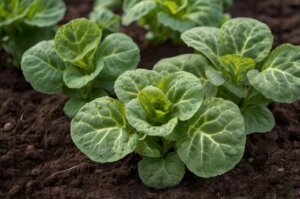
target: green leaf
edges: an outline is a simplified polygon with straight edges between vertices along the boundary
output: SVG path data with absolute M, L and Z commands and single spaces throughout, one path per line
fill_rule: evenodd
M 122 20 L 123 25 L 128 25 L 146 15 L 156 8 L 157 5 L 155 1 L 151 0 L 124 0 L 123 9 L 125 11 L 125 15 L 124 13 Z
M 95 70 L 90 73 L 87 73 L 79 68 L 73 65 L 68 66 L 63 75 L 63 80 L 66 85 L 70 88 L 77 88 L 75 89 L 81 88 L 85 86 L 92 81 L 100 74 L 101 70 L 103 70 L 104 66 L 104 62 L 101 62 L 97 63 Z
M 213 65 L 218 66 L 219 64 L 217 57 L 218 55 L 222 55 L 223 50 L 222 49 L 220 37 L 220 31 L 218 28 L 208 27 L 198 27 L 189 30 L 185 32 L 181 35 L 181 39 L 189 46 L 192 47 L 197 50 L 204 55 L 211 61 Z
M 137 135 L 130 126 L 126 122 L 124 106 L 117 100 L 107 97 L 101 97 L 83 106 L 71 122 L 71 136 L 73 141 L 78 148 L 93 161 L 104 163 L 105 162 L 111 162 L 119 160 L 135 150 L 137 143 Z
M 138 47 L 130 37 L 122 33 L 115 33 L 106 37 L 102 43 L 98 48 L 96 55 L 96 59 L 100 60 L 104 59 L 104 67 L 100 74 L 101 80 L 110 81 L 115 81 L 118 77 L 120 75 L 126 71 L 136 69 L 137 66 L 140 60 L 140 51 Z
M 164 12 L 161 12 L 157 14 L 157 18 L 158 22 L 162 24 L 167 27 L 171 28 L 171 29 L 179 32 L 183 32 L 192 28 L 196 26 L 197 25 L 193 22 L 189 20 L 185 19 L 176 18 L 176 17 Z
M 242 57 L 247 57 L 252 59 L 256 62 L 260 62 L 269 54 L 272 47 L 273 37 L 271 31 L 267 25 L 257 20 L 249 18 L 236 18 L 230 20 L 223 24 L 221 28 L 221 33 L 222 41 L 224 49 L 224 54 L 234 54 L 238 55 Z
M 89 16 L 90 20 L 96 23 L 102 30 L 106 29 L 112 32 L 116 32 L 119 28 L 120 24 L 120 16 L 119 16 L 115 14 L 110 10 L 102 7 L 96 7 L 90 14 Z
M 82 106 L 84 106 L 87 102 L 84 101 L 80 99 L 76 98 L 70 98 L 65 104 L 63 109 L 65 114 L 66 115 L 70 118 L 76 117 L 75 116 L 78 112 Z
M 40 92 L 48 94 L 52 94 L 61 91 L 63 83 L 62 79 L 63 77 L 63 73 L 65 69 L 65 64 L 58 56 L 55 51 L 54 46 L 54 41 L 44 41 L 37 44 L 25 52 L 22 59 L 21 63 L 21 67 L 25 78 L 32 86 L 36 90 Z
M 100 42 L 102 34 L 101 30 L 98 28 L 97 24 L 81 17 L 80 19 L 73 20 L 67 24 L 61 27 L 56 34 L 55 39 L 55 47 L 58 54 L 64 61 L 70 62 L 75 65 L 82 69 L 87 70 L 93 70 L 93 57 Z
M 185 71 L 190 73 L 194 75 L 200 79 L 206 79 L 204 66 L 208 65 L 209 64 L 207 59 L 201 55 L 197 54 L 184 54 L 182 55 L 181 55 L 169 58 L 162 59 L 154 65 L 153 70 L 157 71 L 159 73 L 174 73 L 180 71 Z
M 132 100 L 126 104 L 126 117 L 130 125 L 136 129 L 139 133 L 142 133 L 151 136 L 159 136 L 164 137 L 171 133 L 177 124 L 178 120 L 177 121 L 177 117 L 173 118 L 169 118 L 169 121 L 168 121 L 163 124 L 157 125 L 159 124 L 154 124 L 150 121 L 148 119 L 146 114 L 143 109 L 143 108 L 138 101 L 138 99 L 134 99 Z
M 209 65 L 206 65 L 205 68 L 205 74 L 212 85 L 219 86 L 223 85 L 225 81 L 225 78 L 224 78 L 222 73 L 218 71 Z
M 150 157 L 154 158 L 158 158 L 161 157 L 161 153 L 162 149 L 161 145 L 159 143 L 159 138 L 157 137 L 146 136 L 145 139 L 141 140 L 139 140 L 135 151 L 142 156 Z
M 124 72 L 123 74 L 119 76 L 115 83 L 114 88 L 118 99 L 124 103 L 126 103 L 132 100 L 133 99 L 137 98 L 138 93 L 147 86 L 154 85 L 160 80 L 161 76 L 160 74 L 154 71 L 143 69 L 136 69 L 138 70 Z
M 254 69 L 256 64 L 253 59 L 249 58 L 245 58 L 238 55 L 225 55 L 227 56 L 222 56 L 218 57 L 218 59 L 221 65 L 219 68 L 220 71 L 222 71 L 230 82 L 236 85 L 242 85 L 243 83 L 247 78 L 247 72 L 252 69 Z
M 122 0 L 96 0 L 95 5 L 95 6 L 100 7 L 111 9 L 117 8 L 121 6 L 122 4 Z
M 245 146 L 246 136 L 244 126 L 244 121 L 239 109 L 234 103 L 220 98 L 213 98 L 205 100 L 200 108 L 197 112 L 188 122 L 188 128 L 184 131 L 188 132 L 187 137 L 177 142 L 177 152 L 179 156 L 183 161 L 191 172 L 201 177 L 210 177 L 220 175 L 232 169 L 242 158 Z
M 138 100 L 144 111 L 148 120 L 155 124 L 161 124 L 165 123 L 168 119 L 169 114 L 172 108 L 172 104 L 169 100 L 167 96 L 164 94 L 162 90 L 153 86 L 149 86 L 141 90 L 138 94 Z
M 64 2 L 61 0 L 36 0 L 30 8 L 26 20 L 25 18 L 25 23 L 32 26 L 42 27 L 46 27 L 54 25 L 63 18 L 66 8 Z
M 275 124 L 275 120 L 273 115 L 271 111 L 264 105 L 254 105 L 245 108 L 240 111 L 242 112 L 245 122 L 245 130 L 246 134 L 257 133 L 264 133 L 270 131 L 274 128 Z
M 208 0 L 210 1 L 204 0 L 189 0 L 189 4 L 186 9 L 184 16 L 185 19 L 188 19 L 200 26 L 218 27 L 222 18 L 223 13 L 223 9 L 221 0 Z
M 161 88 L 168 97 L 168 99 L 172 102 L 173 108 L 172 112 L 174 116 L 178 117 L 182 121 L 190 119 L 195 113 L 200 106 L 202 102 L 204 94 L 202 85 L 198 78 L 192 74 L 184 71 L 173 73 L 161 79 L 162 80 L 158 83 L 158 87 Z
M 185 171 L 185 167 L 183 163 L 178 157 L 176 153 L 170 153 L 164 158 L 152 158 L 144 157 L 138 164 L 138 172 L 140 177 L 142 181 L 146 186 L 154 188 L 161 189 L 169 187 L 172 187 L 180 183 L 184 176 Z
M 247 75 L 251 85 L 258 91 L 262 93 L 265 97 L 273 100 L 277 102 L 286 103 L 291 103 L 295 101 L 300 99 L 300 47 L 287 44 L 285 44 L 278 47 L 271 53 L 267 59 L 264 64 L 261 72 L 255 70 L 249 71 Z

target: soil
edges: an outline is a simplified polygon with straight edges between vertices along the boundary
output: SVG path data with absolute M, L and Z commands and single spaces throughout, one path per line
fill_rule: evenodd
M 270 107 L 276 118 L 277 125 L 272 131 L 265 134 L 255 134 L 248 136 L 245 154 L 241 162 L 232 170 L 224 175 L 207 179 L 197 177 L 187 171 L 182 183 L 174 188 L 162 190 L 149 189 L 143 185 L 138 176 L 136 167 L 139 157 L 135 155 L 130 155 L 118 162 L 107 164 L 100 164 L 92 162 L 80 152 L 73 144 L 70 138 L 69 126 L 70 121 L 64 114 L 62 110 L 66 97 L 61 94 L 49 96 L 35 92 L 24 79 L 20 71 L 9 67 L 11 58 L 1 51 L 0 56 L 0 64 L 5 67 L 0 71 L 0 198 L 70 198 L 75 199 L 88 198 L 92 199 L 105 198 L 197 198 L 236 198 L 240 197 L 251 198 L 300 198 L 300 101 L 291 105 L 273 104 Z M 275 35 L 276 46 L 284 41 L 300 45 L 300 12 L 300 0 L 236 0 L 235 6 L 229 10 L 235 16 L 249 16 L 262 20 L 270 25 Z M 169 43 L 163 46 L 151 46 L 143 41 L 143 33 L 134 26 L 125 30 L 139 43 L 142 53 L 142 67 L 150 67 L 161 58 L 175 55 L 191 51 L 187 48 L 175 46 Z M 93 1 L 68 0 L 69 8 L 65 21 L 82 16 L 87 16 Z

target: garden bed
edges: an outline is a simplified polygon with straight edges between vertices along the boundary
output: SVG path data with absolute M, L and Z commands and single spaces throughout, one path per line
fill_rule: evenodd
M 155 190 L 146 188 L 138 177 L 136 165 L 139 159 L 138 155 L 131 155 L 115 163 L 109 164 L 100 164 L 92 162 L 75 147 L 70 138 L 70 120 L 63 114 L 63 107 L 66 97 L 61 94 L 50 96 L 36 93 L 24 79 L 20 71 L 10 68 L 3 68 L 0 73 L 0 198 L 142 198 L 213 198 L 245 196 L 252 198 L 300 198 L 300 102 L 290 105 L 272 104 L 271 108 L 276 118 L 277 125 L 271 132 L 264 134 L 254 134 L 247 137 L 246 151 L 242 160 L 233 170 L 221 176 L 207 179 L 197 177 L 187 171 L 182 183 L 174 188 L 163 190 Z M 237 0 L 234 6 L 230 11 L 234 17 L 241 16 L 247 16 L 259 19 L 267 23 L 272 29 L 276 39 L 275 45 L 285 42 L 300 44 L 300 15 L 298 11 L 300 7 L 299 1 L 265 0 L 253 0 L 249 1 Z M 142 54 L 142 61 L 141 66 L 150 68 L 158 59 L 192 51 L 185 47 L 179 47 L 169 44 L 153 48 L 143 41 L 143 31 L 133 26 L 123 30 L 134 38 L 141 48 Z M 83 3 L 75 1 L 68 1 L 70 6 L 65 21 L 78 17 L 86 15 L 91 7 L 91 0 Z M 0 64 L 9 65 L 9 57 L 1 50 L 0 55 Z

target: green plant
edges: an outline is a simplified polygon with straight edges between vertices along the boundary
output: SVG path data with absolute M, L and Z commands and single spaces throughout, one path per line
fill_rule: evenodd
M 131 38 L 121 33 L 112 34 L 102 39 L 102 30 L 93 22 L 83 18 L 74 20 L 61 27 L 56 34 L 54 41 L 42 41 L 25 52 L 22 59 L 21 66 L 24 75 L 26 79 L 32 86 L 36 90 L 43 93 L 50 94 L 56 93 L 62 91 L 71 98 L 67 102 L 64 108 L 65 113 L 70 117 L 74 116 L 82 105 L 96 98 L 109 94 L 113 95 L 113 84 L 117 77 L 125 71 L 135 69 L 140 59 L 138 47 Z
M 206 98 L 215 97 L 220 97 L 231 101 L 238 105 L 245 121 L 245 130 L 247 134 L 254 133 L 261 133 L 269 131 L 274 127 L 275 123 L 274 117 L 272 113 L 266 106 L 272 102 L 291 103 L 300 99 L 300 47 L 288 44 L 284 44 L 271 51 L 273 40 L 272 34 L 268 26 L 256 20 L 247 18 L 236 18 L 225 23 L 220 29 L 209 27 L 201 27 L 192 29 L 182 34 L 183 41 L 188 45 L 196 49 L 202 55 L 196 54 L 188 54 L 162 60 L 154 66 L 154 70 L 163 73 L 170 73 L 180 71 L 185 71 L 193 73 L 200 79 L 204 86 L 205 94 Z
M 232 102 L 219 98 L 211 98 L 203 100 L 204 93 L 202 84 L 196 76 L 190 73 L 182 71 L 167 74 L 141 69 L 133 71 L 128 71 L 119 76 L 115 83 L 115 91 L 119 100 L 107 97 L 99 98 L 83 106 L 71 122 L 71 136 L 76 146 L 93 161 L 104 163 L 116 161 L 133 152 L 140 154 L 143 158 L 138 164 L 138 171 L 141 179 L 148 187 L 163 188 L 174 186 L 182 180 L 185 172 L 185 166 L 196 175 L 203 177 L 210 177 L 222 174 L 233 168 L 240 160 L 243 154 L 245 146 L 244 120 L 237 106 Z
M 116 14 L 111 10 L 113 9 L 120 8 L 122 5 L 122 0 L 97 0 L 95 3 L 93 10 L 90 14 L 89 17 L 90 20 L 93 21 L 98 24 L 99 27 L 104 31 L 104 35 L 107 35 L 118 31 L 120 27 L 120 16 Z
M 62 0 L 0 0 L 0 48 L 3 48 L 13 56 L 13 65 L 18 66 L 21 59 L 22 55 L 27 49 L 40 41 L 52 38 L 55 33 L 54 25 L 63 18 L 65 11 L 65 6 Z
M 197 26 L 208 26 L 219 27 L 223 20 L 223 6 L 228 5 L 228 1 L 227 3 L 222 0 L 149 0 L 124 0 L 123 8 L 124 14 L 122 21 L 123 25 L 128 25 L 135 21 L 137 21 L 144 27 L 149 30 L 149 32 L 146 37 L 156 43 L 163 42 L 168 39 L 172 39 L 174 42 L 178 42 L 180 38 L 180 33 Z

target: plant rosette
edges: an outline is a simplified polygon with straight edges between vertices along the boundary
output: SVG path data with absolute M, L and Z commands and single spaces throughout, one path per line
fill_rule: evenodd
M 133 71 L 128 71 L 119 76 L 115 83 L 115 91 L 119 100 L 107 97 L 101 97 L 83 106 L 72 120 L 71 125 L 71 137 L 77 147 L 92 160 L 101 163 L 117 161 L 129 154 L 135 152 L 143 157 L 138 164 L 138 172 L 142 181 L 146 186 L 160 189 L 174 186 L 180 183 L 185 173 L 185 165 L 192 172 L 198 176 L 207 178 L 225 173 L 234 167 L 241 160 L 245 146 L 244 120 L 238 108 L 233 102 L 218 98 L 203 99 L 204 93 L 202 84 L 196 76 L 187 72 L 181 71 L 164 75 L 151 70 L 138 69 Z
M 273 37 L 271 32 L 267 25 L 254 19 L 246 18 L 237 18 L 227 21 L 220 29 L 209 27 L 200 27 L 192 29 L 183 33 L 181 37 L 186 44 L 196 49 L 201 54 L 190 54 L 164 59 L 155 65 L 154 70 L 158 72 L 166 74 L 181 71 L 187 71 L 197 76 L 203 84 L 206 98 L 215 97 L 220 97 L 231 101 L 238 105 L 245 121 L 245 130 L 247 134 L 269 132 L 275 125 L 275 120 L 273 114 L 267 107 L 270 102 L 291 103 L 300 99 L 300 47 L 295 46 L 288 44 L 284 44 L 271 51 L 272 47 Z
M 2 47 L 13 56 L 13 63 L 15 66 L 19 66 L 21 58 L 24 52 L 29 48 L 40 41 L 47 39 L 51 39 L 55 33 L 54 26 L 63 18 L 66 8 L 64 2 L 61 0 L 0 0 L 0 47 Z
M 228 15 L 224 15 L 223 10 L 223 6 L 229 5 L 227 1 L 223 3 L 223 0 L 209 0 L 211 1 L 203 0 L 124 0 L 123 7 L 124 13 L 122 20 L 123 25 L 128 25 L 136 21 L 149 31 L 146 37 L 156 43 L 161 43 L 168 39 L 172 39 L 176 43 L 180 41 L 180 33 L 198 26 L 208 26 L 219 27 Z
M 81 18 L 72 21 L 60 28 L 56 34 L 54 41 L 42 41 L 25 52 L 22 59 L 21 66 L 25 78 L 32 86 L 37 91 L 47 94 L 51 94 L 63 91 L 70 98 L 67 102 L 64 108 L 66 115 L 72 118 L 77 112 L 81 106 L 90 101 L 99 97 L 109 94 L 113 94 L 113 83 L 119 75 L 128 70 L 132 70 L 136 68 L 140 59 L 139 50 L 137 46 L 130 37 L 121 33 L 114 33 L 102 39 L 102 31 L 97 24 L 86 19 Z

